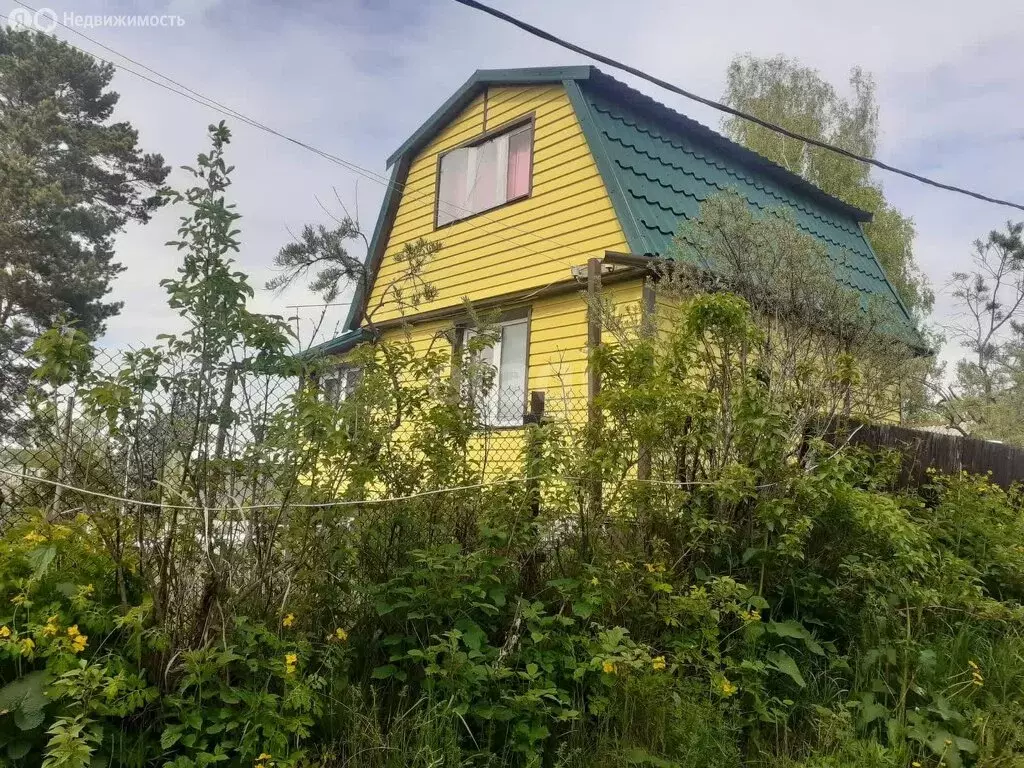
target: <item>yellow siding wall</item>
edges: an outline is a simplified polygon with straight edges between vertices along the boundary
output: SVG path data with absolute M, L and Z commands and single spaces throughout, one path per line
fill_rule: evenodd
M 527 391 L 545 390 L 549 409 L 560 411 L 572 410 L 586 413 L 587 356 L 587 302 L 581 292 L 536 300 L 530 303 Z M 385 341 L 409 341 L 418 353 L 423 354 L 429 349 L 450 349 L 443 332 L 452 328 L 452 321 L 433 321 L 394 329 L 384 334 Z M 601 295 L 618 313 L 635 315 L 639 313 L 642 282 L 638 280 L 606 286 Z M 612 340 L 606 332 L 604 341 Z
M 587 415 L 587 301 L 581 291 L 531 302 L 528 349 L 527 392 L 543 390 L 546 396 L 546 406 L 548 417 L 582 424 Z M 522 431 L 506 429 L 482 431 L 475 440 L 473 459 L 481 464 L 485 478 L 503 477 L 513 468 L 517 470 L 521 467 L 523 446 Z M 417 353 L 424 354 L 429 350 L 450 349 L 445 332 L 453 327 L 451 319 L 408 325 L 385 333 L 385 341 L 411 343 Z M 605 286 L 601 296 L 617 313 L 635 319 L 639 316 L 642 281 L 638 280 Z M 607 332 L 602 339 L 613 341 Z
M 476 300 L 569 279 L 571 266 L 585 264 L 588 258 L 602 256 L 605 250 L 627 251 L 628 245 L 563 86 L 492 86 L 485 95 L 480 95 L 426 146 L 412 163 L 383 259 L 368 305 L 373 309 L 404 268 L 393 259 L 405 244 L 422 238 L 443 243 L 443 247 L 426 268 L 423 279 L 439 291 L 436 300 L 403 311 L 389 295 L 372 317 L 375 323 L 460 304 L 463 297 Z M 532 196 L 435 230 L 436 179 L 439 153 L 532 112 L 535 116 Z

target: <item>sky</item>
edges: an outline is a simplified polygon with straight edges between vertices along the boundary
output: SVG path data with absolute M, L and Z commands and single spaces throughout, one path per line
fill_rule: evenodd
M 673 0 L 494 0 L 493 4 L 532 23 L 713 99 L 723 95 L 726 68 L 736 54 L 787 55 L 815 68 L 836 85 L 844 85 L 851 67 L 860 66 L 876 78 L 882 127 L 877 156 L 888 163 L 1002 198 L 1024 201 L 1024 101 L 1019 78 L 1024 67 L 1024 4 L 1017 0 L 861 0 L 856 4 L 802 0 L 702 3 Z M 184 23 L 170 27 L 92 27 L 79 30 L 115 50 L 285 134 L 318 147 L 378 175 L 385 175 L 385 158 L 476 69 L 591 63 L 451 0 L 340 0 L 290 3 L 211 0 L 68 0 L 49 0 L 56 14 L 176 14 Z M 343 216 L 340 200 L 371 232 L 383 194 L 384 185 L 229 117 L 234 134 L 227 159 L 236 166 L 231 194 L 240 211 L 243 246 L 237 260 L 257 289 L 254 309 L 298 319 L 303 345 L 308 344 L 320 309 L 288 307 L 317 301 L 300 286 L 278 296 L 264 289 L 276 251 L 307 223 L 332 223 L 330 215 Z M 968 267 L 972 241 L 1020 214 L 879 172 L 888 199 L 916 223 L 915 256 L 938 294 L 935 322 L 946 325 L 955 313 L 946 289 L 951 272 Z M 126 268 L 114 286 L 113 297 L 124 302 L 123 312 L 109 322 L 104 346 L 123 347 L 142 344 L 179 327 L 158 283 L 176 270 L 177 253 L 163 244 L 174 236 L 180 211 L 165 208 L 146 226 L 130 226 L 117 240 L 117 255 Z M 144 150 L 161 153 L 172 167 L 186 164 L 207 147 L 206 126 L 222 118 L 213 111 L 120 71 L 112 85 L 122 96 L 114 117 L 135 124 Z M 613 71 L 615 76 L 711 127 L 720 128 L 719 113 Z M 113 54 L 59 26 L 54 33 L 89 51 L 119 62 Z M 346 309 L 330 307 L 317 340 L 331 337 Z M 956 345 L 946 345 L 943 358 L 956 358 Z M 188 177 L 176 170 L 171 183 L 185 184 Z

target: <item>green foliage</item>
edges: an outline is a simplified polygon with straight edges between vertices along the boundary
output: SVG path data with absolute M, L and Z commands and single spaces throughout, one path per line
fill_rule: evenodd
M 1022 755 L 1024 676 L 1024 527 L 1021 496 L 973 476 L 941 476 L 912 494 L 893 491 L 891 458 L 836 449 L 789 426 L 800 405 L 775 402 L 759 372 L 741 364 L 743 345 L 760 333 L 743 299 L 724 293 L 697 297 L 681 312 L 678 332 L 669 344 L 637 339 L 602 348 L 594 361 L 603 377 L 598 420 L 578 435 L 570 424 L 552 421 L 529 428 L 541 503 L 534 516 L 530 487 L 473 484 L 482 471 L 476 417 L 449 379 L 450 354 L 396 342 L 363 351 L 364 384 L 338 407 L 302 388 L 270 427 L 264 445 L 305 476 L 297 499 L 401 497 L 383 504 L 288 510 L 273 523 L 249 517 L 256 540 L 278 531 L 268 568 L 288 575 L 213 593 L 220 610 L 203 613 L 206 625 L 183 633 L 154 609 L 155 584 L 136 554 L 111 546 L 109 520 L 98 510 L 61 523 L 38 521 L 7 533 L 3 546 L 1 605 L 9 605 L 0 695 L 13 716 L 0 721 L 25 764 L 250 765 L 626 765 L 671 766 L 1010 765 Z M 641 449 L 659 485 L 634 481 Z M 190 609 L 199 612 L 211 593 L 201 578 Z M 475 486 L 463 490 L 417 497 L 417 487 Z M 456 378 L 478 375 L 469 359 Z M 237 565 L 245 569 L 250 550 L 240 548 Z M 218 568 L 235 561 L 218 551 Z
M 747 55 L 736 58 L 728 68 L 725 101 L 732 106 L 805 136 L 833 144 L 866 157 L 874 157 L 880 123 L 873 78 L 856 67 L 850 72 L 851 99 L 844 98 L 816 71 L 782 56 L 761 59 Z M 914 259 L 912 250 L 915 233 L 914 223 L 886 201 L 881 185 L 870 177 L 870 167 L 818 147 L 809 146 L 739 118 L 726 118 L 723 128 L 731 138 L 808 180 L 830 194 L 873 215 L 873 220 L 865 225 L 865 233 L 881 263 L 908 308 L 919 316 L 929 313 L 935 297 Z
M 955 385 L 940 388 L 939 411 L 948 423 L 966 433 L 989 439 L 1024 444 L 1024 425 L 1020 416 L 1024 399 L 1024 232 L 1024 223 L 1007 222 L 1005 232 L 991 231 L 986 239 L 975 241 L 971 270 L 952 274 L 952 294 L 960 308 L 960 319 L 952 329 L 952 337 L 968 351 L 968 356 L 957 362 Z
M 104 300 L 114 277 L 124 269 L 113 257 L 113 239 L 128 221 L 146 222 L 158 201 L 153 193 L 169 173 L 160 156 L 141 153 L 136 130 L 128 123 L 110 121 L 119 96 L 108 89 L 115 70 L 47 34 L 4 28 L 0 30 L 0 202 L 0 251 L 4 263 L 0 275 L 0 429 L 13 429 L 17 403 L 14 395 L 24 390 L 24 380 L 30 370 L 23 356 L 34 337 L 64 316 L 93 337 L 101 332 L 106 319 L 118 313 L 121 304 Z
M 771 209 L 757 216 L 739 195 L 724 192 L 702 203 L 699 215 L 681 226 L 673 242 L 672 260 L 662 266 L 656 288 L 663 302 L 658 313 L 668 317 L 669 333 L 686 332 L 687 342 L 699 346 L 688 353 L 692 357 L 713 357 L 707 349 L 708 338 L 694 336 L 693 318 L 671 317 L 673 304 L 692 314 L 701 304 L 691 305 L 694 296 L 727 290 L 745 302 L 731 311 L 743 318 L 749 309 L 758 320 L 741 325 L 742 336 L 732 335 L 725 340 L 739 368 L 753 367 L 768 390 L 763 407 L 785 409 L 789 430 L 801 430 L 805 422 L 854 415 L 865 421 L 885 421 L 903 414 L 908 394 L 919 389 L 918 380 L 927 364 L 908 347 L 918 339 L 909 339 L 899 319 L 900 310 L 893 302 L 877 299 L 863 306 L 859 294 L 836 281 L 828 255 L 820 243 L 800 229 L 789 211 Z M 722 300 L 716 299 L 715 312 L 723 312 Z M 713 270 L 702 269 L 700 264 L 714 264 Z

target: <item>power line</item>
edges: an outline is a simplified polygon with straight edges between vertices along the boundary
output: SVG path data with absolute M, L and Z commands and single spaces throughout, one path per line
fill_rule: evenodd
M 225 114 L 291 143 L 386 187 L 393 187 L 405 194 L 407 184 L 390 179 L 300 140 L 293 138 L 187 86 L 172 78 L 98 41 L 75 28 L 56 19 L 57 23 L 83 38 L 184 90 L 178 90 L 121 64 L 100 57 L 52 34 L 40 32 L 60 41 L 72 48 L 99 61 L 126 72 L 208 108 Z M 438 204 L 455 211 L 460 211 L 505 229 L 519 232 L 530 237 L 537 243 L 547 242 L 571 251 L 570 247 L 548 236 L 541 236 L 508 223 L 499 221 L 442 199 L 438 198 Z M 555 260 L 571 268 L 575 266 L 563 258 L 539 252 L 520 242 L 504 237 L 494 230 L 490 234 L 507 244 L 524 249 L 531 254 L 549 261 Z M 38 10 L 21 0 L 14 0 L 21 6 L 34 12 Z M 426 192 L 417 192 L 416 196 L 420 199 L 431 196 Z M 7 16 L 0 14 L 0 18 L 10 21 Z
M 931 186 L 971 197 L 983 201 L 1024 211 L 1024 205 L 990 196 L 929 178 L 850 151 L 823 141 L 802 135 L 748 113 L 693 93 L 639 69 L 575 44 L 499 10 L 475 0 L 453 0 L 457 3 L 495 17 L 537 37 L 611 67 L 628 73 L 674 93 L 712 108 L 753 123 L 784 136 L 827 150 L 840 155 Z

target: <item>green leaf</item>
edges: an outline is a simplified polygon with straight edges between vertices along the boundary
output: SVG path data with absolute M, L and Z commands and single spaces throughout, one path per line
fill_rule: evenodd
M 462 618 L 457 621 L 455 626 L 462 634 L 462 641 L 470 650 L 479 651 L 486 640 L 486 635 L 482 629 L 473 621 L 467 618 Z
M 397 674 L 398 670 L 394 665 L 383 665 L 374 669 L 371 675 L 373 679 L 387 679 L 393 677 Z
M 593 604 L 585 600 L 574 602 L 572 610 L 575 615 L 581 618 L 588 618 L 593 614 L 595 607 Z
M 47 572 L 57 553 L 56 547 L 51 545 L 39 547 L 33 550 L 28 554 L 27 559 L 34 572 L 32 578 L 34 580 L 39 580 Z
M 69 599 L 74 598 L 78 592 L 78 587 L 76 584 L 68 582 L 61 582 L 56 585 L 55 589 Z
M 781 637 L 801 640 L 804 644 L 813 654 L 824 656 L 824 651 L 820 644 L 815 640 L 813 636 L 803 625 L 796 621 L 792 620 L 782 622 L 769 621 L 767 625 L 768 631 L 772 634 Z
M 6 710 L 12 713 L 15 725 L 21 730 L 31 730 L 41 725 L 44 719 L 44 708 L 48 702 L 45 695 L 45 691 L 49 678 L 48 672 L 40 670 L 28 674 L 12 682 L 0 690 L 0 710 Z
M 977 743 L 969 739 L 962 737 L 955 737 L 954 742 L 956 746 L 960 751 L 969 753 L 970 754 L 975 754 L 978 749 Z
M 806 683 L 796 663 L 791 656 L 784 651 L 774 651 L 768 654 L 768 660 L 771 667 L 775 670 L 790 677 L 799 687 L 806 688 Z
M 18 760 L 26 756 L 31 748 L 32 745 L 30 741 L 23 740 L 21 741 L 15 741 L 8 744 L 6 750 L 8 759 Z
M 888 716 L 888 711 L 886 707 L 876 701 L 874 695 L 870 693 L 866 693 L 862 695 L 860 702 L 860 722 L 863 727 L 874 721 Z
M 792 620 L 788 620 L 783 622 L 768 621 L 767 625 L 770 632 L 778 636 L 802 640 L 808 633 L 805 627 L 798 622 Z
M 166 727 L 161 736 L 160 743 L 162 749 L 167 750 L 176 743 L 181 737 L 185 726 L 178 725 Z

